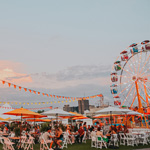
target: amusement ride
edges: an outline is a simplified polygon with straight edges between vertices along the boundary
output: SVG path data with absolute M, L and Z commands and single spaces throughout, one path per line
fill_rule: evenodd
M 123 106 L 127 106 L 131 108 L 133 108 L 133 106 L 137 106 L 137 111 L 141 113 L 145 113 L 144 112 L 143 108 L 146 107 L 148 111 L 150 108 L 150 104 L 149 100 L 150 96 L 150 43 L 149 39 L 139 43 L 134 43 L 129 46 L 124 50 L 123 50 L 117 58 L 113 65 L 111 75 L 111 86 L 110 84 L 111 91 L 111 95 L 112 93 L 114 99 L 114 103 Z

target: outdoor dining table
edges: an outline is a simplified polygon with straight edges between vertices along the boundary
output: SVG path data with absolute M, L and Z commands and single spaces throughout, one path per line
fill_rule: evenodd
M 15 144 L 13 145 L 15 150 L 19 148 L 17 146 L 20 139 L 20 137 L 9 137 L 9 139 Z
M 3 133 L 2 136 L 7 137 L 8 137 L 9 134 L 5 133 Z

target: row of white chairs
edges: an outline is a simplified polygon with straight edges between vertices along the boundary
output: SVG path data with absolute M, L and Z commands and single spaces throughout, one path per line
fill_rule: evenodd
M 123 134 L 125 133 L 119 133 L 119 137 L 118 139 L 118 134 L 112 134 L 110 140 L 108 144 L 106 143 L 101 136 L 95 136 L 97 137 L 93 136 L 91 138 L 91 147 L 100 148 L 102 148 L 104 146 L 106 148 L 107 148 L 107 144 L 109 147 L 110 145 L 117 146 L 118 148 L 119 144 L 120 141 L 120 145 L 134 146 L 135 145 L 137 146 L 139 144 L 144 144 L 142 145 L 150 143 L 150 134 L 142 133 L 129 133 Z

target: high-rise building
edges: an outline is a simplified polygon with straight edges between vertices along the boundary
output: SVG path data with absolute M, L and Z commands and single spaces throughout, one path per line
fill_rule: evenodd
M 84 114 L 85 109 L 86 110 L 89 110 L 89 100 L 78 100 L 78 105 L 79 113 Z

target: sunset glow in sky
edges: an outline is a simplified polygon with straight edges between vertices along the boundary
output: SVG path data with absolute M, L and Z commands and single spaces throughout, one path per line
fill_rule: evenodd
M 102 93 L 106 102 L 113 103 L 113 99 L 110 93 L 110 74 L 112 65 L 116 59 L 125 48 L 134 42 L 140 42 L 147 39 L 150 39 L 150 22 L 149 18 L 150 10 L 149 8 L 150 4 L 150 0 L 128 0 L 124 1 L 116 0 L 94 0 L 96 1 L 89 0 L 85 1 L 81 0 L 72 1 L 68 0 L 60 1 L 53 1 L 47 0 L 43 1 L 37 0 L 31 1 L 5 1 L 1 1 L 0 4 L 0 66 L 0 80 L 4 80 L 26 87 L 48 92 L 54 94 L 72 96 L 87 96 Z M 12 88 L 0 85 L 0 101 L 49 101 L 49 99 L 43 97 L 16 91 Z M 94 105 L 97 100 L 94 100 L 89 102 Z

